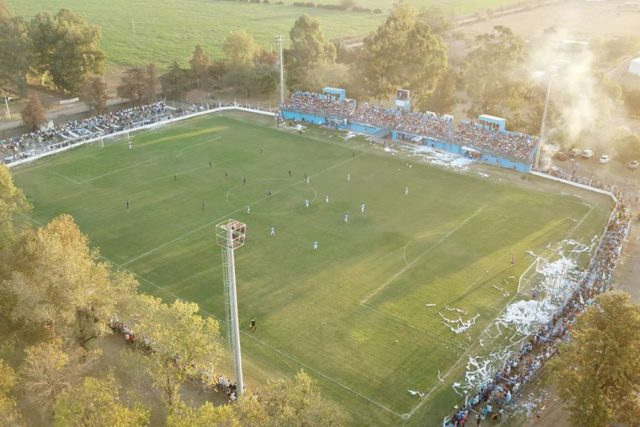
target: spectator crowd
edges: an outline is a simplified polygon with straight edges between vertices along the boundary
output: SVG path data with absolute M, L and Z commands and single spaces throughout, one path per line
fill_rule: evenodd
M 462 426 L 473 416 L 479 425 L 482 419 L 499 420 L 515 395 L 539 372 L 545 361 L 555 354 L 558 344 L 569 339 L 572 327 L 576 319 L 586 308 L 594 303 L 596 296 L 610 290 L 612 277 L 615 268 L 630 225 L 631 213 L 627 201 L 620 199 L 613 212 L 604 234 L 579 285 L 552 317 L 547 324 L 541 325 L 523 344 L 519 352 L 508 359 L 501 370 L 495 373 L 490 381 L 482 386 L 466 403 L 463 407 L 457 409 L 445 422 L 446 427 Z
M 398 132 L 402 136 L 407 139 L 418 137 L 424 137 L 465 146 L 500 157 L 530 163 L 537 143 L 537 138 L 529 135 L 513 132 L 501 132 L 473 122 L 462 122 L 455 128 L 452 115 L 441 115 L 431 112 L 409 112 L 366 103 L 357 104 L 353 99 L 340 100 L 331 95 L 307 92 L 295 92 L 289 102 L 283 105 L 281 109 L 298 113 L 315 115 L 331 119 L 338 118 L 345 121 Z
M 101 136 L 107 136 L 116 132 L 137 127 L 167 119 L 172 115 L 163 101 L 152 104 L 128 108 L 117 111 L 95 116 L 80 120 L 75 120 L 55 126 L 49 126 L 33 132 L 10 138 L 0 140 L 0 154 L 6 163 L 23 158 L 31 157 L 40 153 L 57 149 L 84 140 Z

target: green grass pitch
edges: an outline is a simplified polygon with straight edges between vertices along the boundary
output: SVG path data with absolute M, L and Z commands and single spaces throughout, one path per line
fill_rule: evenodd
M 206 312 L 224 319 L 224 308 L 220 250 L 215 244 L 215 224 L 230 217 L 248 223 L 247 244 L 237 251 L 236 260 L 243 349 L 249 388 L 269 375 L 290 374 L 302 368 L 317 378 L 324 394 L 348 410 L 356 424 L 436 423 L 458 400 L 450 385 L 462 375 L 468 352 L 476 351 L 479 333 L 500 313 L 509 300 L 492 287 L 510 276 L 518 277 L 530 263 L 523 251 L 545 252 L 548 244 L 567 238 L 588 240 L 602 229 L 610 206 L 605 200 L 585 201 L 558 191 L 538 191 L 525 187 L 517 175 L 495 170 L 500 179 L 449 171 L 383 152 L 362 141 L 345 142 L 321 129 L 310 129 L 305 135 L 273 128 L 272 123 L 228 115 L 202 118 L 133 135 L 133 150 L 123 140 L 87 146 L 15 170 L 16 180 L 34 204 L 33 219 L 42 223 L 61 213 L 71 213 L 106 258 L 138 275 L 144 290 L 169 299 L 173 296 L 198 302 Z M 437 315 L 445 304 L 481 315 L 469 333 L 454 335 Z M 429 393 L 424 400 L 409 395 L 408 388 Z M 248 332 L 249 319 L 257 318 L 257 332 Z M 517 283 L 513 279 L 506 288 L 513 296 Z M 350 212 L 348 225 L 343 222 L 343 213 Z M 311 249 L 314 240 L 320 242 L 318 251 Z M 360 213 L 360 202 L 366 203 L 366 213 Z M 519 260 L 514 266 L 510 261 L 512 254 Z M 446 381 L 438 382 L 438 370 Z

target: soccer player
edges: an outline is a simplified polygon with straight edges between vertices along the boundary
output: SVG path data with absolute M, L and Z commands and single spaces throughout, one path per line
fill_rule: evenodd
M 249 214 L 251 213 L 251 207 L 248 205 L 246 209 L 246 213 Z
M 276 234 L 275 228 L 273 225 L 270 230 L 270 236 L 275 236 Z
M 349 215 L 348 212 L 345 212 L 343 216 L 343 219 L 345 223 L 348 223 L 348 219 Z
M 129 201 L 127 200 L 125 200 L 125 206 L 128 211 L 129 208 Z
M 318 242 L 316 239 L 313 243 L 313 248 L 314 250 L 318 250 Z
M 174 181 L 177 181 L 177 175 L 174 175 Z
M 289 169 L 288 173 L 291 178 L 292 175 L 292 171 L 290 170 Z
M 310 203 L 309 200 L 310 199 L 305 199 L 304 203 L 306 208 L 309 208 Z
M 306 183 L 309 184 L 310 184 L 310 178 L 308 175 L 306 178 Z
M 350 182 L 351 180 L 351 175 L 349 172 L 347 175 L 347 181 Z
M 325 203 L 329 203 L 329 195 L 325 195 Z
M 409 189 L 408 185 L 405 185 L 404 190 L 404 195 L 407 196 L 409 191 Z
M 128 146 L 128 147 L 131 151 L 132 147 L 132 143 L 129 139 Z
M 365 203 L 363 202 L 361 202 L 360 209 L 361 209 L 361 213 L 365 213 Z
M 246 177 L 243 176 L 242 178 L 243 182 L 243 184 L 246 184 Z
M 250 325 L 249 330 L 257 331 L 256 330 L 256 319 L 254 318 L 252 318 L 250 322 Z
M 203 199 L 201 205 L 202 211 L 206 210 L 205 209 L 205 202 Z
M 212 168 L 212 162 L 213 161 L 209 160 L 209 167 Z
M 271 197 L 272 195 L 272 191 L 271 190 L 267 192 L 267 197 Z

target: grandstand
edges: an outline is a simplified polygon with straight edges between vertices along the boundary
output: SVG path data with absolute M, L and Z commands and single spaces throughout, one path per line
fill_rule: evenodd
M 361 133 L 378 138 L 390 138 L 395 141 L 399 140 L 416 142 L 440 150 L 460 155 L 490 164 L 526 173 L 531 171 L 538 138 L 534 136 L 507 131 L 505 119 L 482 114 L 476 122 L 463 121 L 455 127 L 453 115 L 441 115 L 431 112 L 412 112 L 365 103 L 359 103 L 346 97 L 344 92 L 334 88 L 324 88 L 323 93 L 295 92 L 288 103 L 281 106 L 282 119 L 303 122 Z

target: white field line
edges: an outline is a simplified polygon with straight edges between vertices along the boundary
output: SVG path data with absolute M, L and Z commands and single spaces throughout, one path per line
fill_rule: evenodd
M 442 384 L 438 383 L 428 392 L 422 397 L 420 402 L 413 408 L 409 414 L 405 414 L 406 418 L 410 418 L 426 401 L 429 396 Z M 497 315 L 478 336 L 479 337 L 483 336 L 494 324 L 495 320 L 500 316 L 519 294 L 517 291 L 514 294 L 504 306 L 502 310 Z M 477 348 L 474 346 L 470 346 L 447 371 L 442 377 L 443 380 L 447 378 L 453 370 L 455 368 L 460 364 L 460 362 L 471 350 Z M 565 238 L 567 238 L 574 232 L 578 225 L 581 225 L 596 206 L 592 206 L 590 210 L 578 221 L 576 226 L 568 232 Z
M 76 185 L 79 185 L 83 183 L 74 179 L 62 174 L 55 172 L 52 170 L 46 167 L 44 167 L 44 170 L 51 174 L 64 179 Z
M 261 345 L 266 347 L 327 380 L 332 383 L 390 413 L 398 417 L 402 418 L 403 416 L 397 412 L 357 391 L 338 380 L 320 371 L 297 359 L 285 352 L 257 338 L 251 334 L 241 331 L 242 335 L 253 340 Z M 100 257 L 116 267 L 133 275 L 143 281 L 149 284 L 168 295 L 174 298 L 182 300 L 179 296 L 148 279 L 114 262 L 102 255 Z M 200 310 L 208 316 L 222 322 L 227 323 L 226 319 L 219 319 L 211 313 L 201 308 Z M 40 226 L 44 225 L 33 218 L 29 217 L 25 215 L 26 218 Z
M 242 207 L 234 210 L 222 216 L 195 228 L 175 238 L 156 247 L 129 260 L 122 264 L 124 266 L 130 265 L 132 263 L 170 245 L 187 237 L 205 228 L 217 223 L 234 214 L 242 211 L 246 208 Z M 352 161 L 361 155 L 353 157 L 330 166 L 312 176 L 318 176 L 344 164 Z M 297 181 L 284 187 L 279 190 L 273 192 L 272 194 L 278 194 L 284 191 L 288 188 L 295 186 L 299 184 L 305 183 L 305 179 Z M 252 202 L 251 205 L 267 200 L 270 196 L 265 196 Z
M 245 338 L 248 338 L 288 359 L 345 390 L 394 415 L 401 418 L 403 416 L 384 405 L 368 397 L 329 375 L 322 372 L 297 359 L 288 353 L 269 344 L 242 330 L 241 333 Z M 101 257 L 115 266 L 134 275 L 143 281 L 153 286 L 162 292 L 176 299 L 182 300 L 182 298 L 152 281 L 143 277 L 140 275 L 125 268 L 121 265 L 115 263 L 103 256 Z M 222 322 L 227 323 L 226 319 L 219 319 L 213 314 L 201 308 L 200 311 L 208 316 L 218 320 Z
M 483 206 L 475 211 L 475 212 L 465 219 L 453 229 L 448 232 L 440 239 L 432 245 L 407 265 L 396 273 L 373 292 L 364 298 L 360 303 L 361 304 L 367 303 L 372 298 L 385 288 L 397 278 L 403 274 L 440 244 L 446 240 L 481 212 L 486 207 Z

